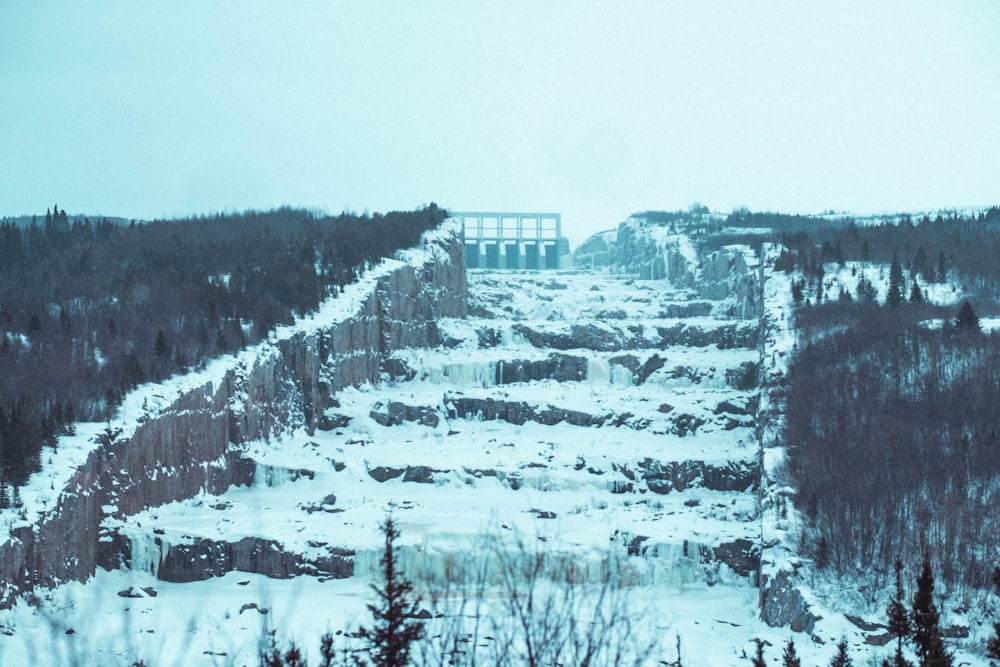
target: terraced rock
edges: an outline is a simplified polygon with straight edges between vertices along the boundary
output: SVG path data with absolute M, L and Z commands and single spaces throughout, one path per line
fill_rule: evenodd
M 757 321 L 731 319 L 732 302 L 708 300 L 668 282 L 592 273 L 473 272 L 469 278 L 468 317 L 437 320 L 441 344 L 432 349 L 398 349 L 382 363 L 382 383 L 345 388 L 328 398 L 312 433 L 302 429 L 246 445 L 241 455 L 255 465 L 252 485 L 232 488 L 209 501 L 202 497 L 154 508 L 108 526 L 131 566 L 170 581 L 196 581 L 234 570 L 283 577 L 301 574 L 338 578 L 363 574 L 375 560 L 380 537 L 373 527 L 390 511 L 403 531 L 404 555 L 426 583 L 454 576 L 455 558 L 473 558 L 483 533 L 509 533 L 547 540 L 552 552 L 585 562 L 614 558 L 633 563 L 636 582 L 755 583 L 759 568 L 760 538 L 756 493 L 761 475 L 756 430 Z

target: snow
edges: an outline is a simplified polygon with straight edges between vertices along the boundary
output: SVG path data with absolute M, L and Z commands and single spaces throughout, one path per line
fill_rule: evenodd
M 604 560 L 613 556 L 627 573 L 629 616 L 640 637 L 662 643 L 648 664 L 675 659 L 674 636 L 680 635 L 684 665 L 746 665 L 756 637 L 768 642 L 768 664 L 779 664 L 782 647 L 791 636 L 805 664 L 830 664 L 837 640 L 848 639 L 856 665 L 876 664 L 888 651 L 863 644 L 867 634 L 810 594 L 823 618 L 811 636 L 765 626 L 758 618 L 759 589 L 718 562 L 703 563 L 691 553 L 741 539 L 764 545 L 764 575 L 803 567 L 794 550 L 799 518 L 778 512 L 778 499 L 790 493 L 783 476 L 786 451 L 780 440 L 781 395 L 761 392 L 761 412 L 780 416 L 762 426 L 763 453 L 750 420 L 729 428 L 714 410 L 723 400 L 743 405 L 756 395 L 726 386 L 725 371 L 758 360 L 767 385 L 780 385 L 795 347 L 789 276 L 772 270 L 777 249 L 767 245 L 761 261 L 765 302 L 763 349 L 688 348 L 663 344 L 617 352 L 575 349 L 558 353 L 586 358 L 586 377 L 576 382 L 496 383 L 498 363 L 545 359 L 554 351 L 534 347 L 513 329 L 513 320 L 538 331 L 570 333 L 574 324 L 594 325 L 612 337 L 639 330 L 646 341 L 658 342 L 655 325 L 689 324 L 707 328 L 733 324 L 714 315 L 681 320 L 660 316 L 673 305 L 690 304 L 695 294 L 664 282 L 588 273 L 470 272 L 471 318 L 440 321 L 441 332 L 457 341 L 454 347 L 394 353 L 417 373 L 414 379 L 345 389 L 332 412 L 350 417 L 350 423 L 332 431 L 296 431 L 246 445 L 244 455 L 256 463 L 255 484 L 156 507 L 126 518 L 107 518 L 102 529 L 126 535 L 132 546 L 133 568 L 99 573 L 88 583 L 67 583 L 0 613 L 0 660 L 5 664 L 69 664 L 75 654 L 100 664 L 146 659 L 147 664 L 257 664 L 258 643 L 266 626 L 300 642 L 315 662 L 319 634 L 366 625 L 382 538 L 376 527 L 390 512 L 402 531 L 400 556 L 405 569 L 425 589 L 451 582 L 454 573 L 491 557 L 483 547 L 484 534 L 507 544 L 517 537 L 544 546 L 553 557 L 572 559 L 593 595 Z M 287 552 L 318 559 L 334 547 L 355 553 L 355 575 L 345 579 L 303 576 L 280 580 L 240 571 L 193 583 L 169 583 L 155 578 L 168 547 L 204 539 L 233 542 L 245 537 L 273 540 Z M 131 391 L 110 427 L 129 433 L 141 419 L 157 415 L 185 391 L 219 381 L 231 368 L 249 368 L 274 352 L 274 341 L 348 318 L 360 307 L 378 278 L 403 262 L 419 263 L 446 250 L 433 233 L 421 247 L 375 268 L 314 314 L 276 332 L 270 340 L 236 355 L 213 361 L 202 371 Z M 645 461 L 753 462 L 763 455 L 763 492 L 715 491 L 696 486 L 659 495 L 639 479 L 629 493 L 612 491 Z M 645 427 L 517 424 L 449 416 L 449 402 L 458 397 L 505 400 L 601 415 L 629 413 Z M 80 424 L 76 436 L 60 439 L 58 452 L 23 490 L 29 520 L 53 503 L 56 492 L 93 449 L 106 424 Z M 439 420 L 436 426 L 410 422 L 384 427 L 371 414 L 392 401 L 429 409 Z M 657 353 L 667 363 L 642 383 L 610 358 L 625 352 L 643 361 Z M 416 469 L 422 465 L 432 470 L 428 483 L 371 477 L 376 468 Z M 680 437 L 670 431 L 672 417 L 683 412 L 706 419 L 696 433 Z M 502 615 L 503 592 L 492 583 L 479 603 L 488 618 Z M 478 330 L 500 331 L 497 347 L 479 348 Z M 697 252 L 690 240 L 659 230 L 685 254 Z M 973 666 L 987 663 L 964 649 L 959 658 Z M 627 545 L 643 536 L 641 555 L 627 555 Z M 690 377 L 669 377 L 675 365 L 693 369 Z M 881 621 L 879 610 L 859 615 Z M 118 596 L 130 587 L 138 597 Z
M 233 355 L 225 355 L 210 360 L 203 369 L 172 377 L 161 383 L 145 383 L 127 393 L 113 418 L 106 422 L 77 424 L 76 435 L 59 436 L 55 452 L 43 451 L 42 471 L 31 476 L 21 490 L 24 506 L 23 510 L 8 509 L 0 512 L 0 520 L 9 526 L 36 522 L 42 514 L 52 509 L 61 490 L 67 487 L 75 472 L 99 446 L 99 435 L 107 430 L 120 431 L 120 438 L 130 437 L 139 425 L 168 409 L 178 397 L 203 386 L 217 386 L 229 371 L 235 368 L 251 368 L 257 362 L 277 353 L 276 342 L 288 339 L 300 332 L 314 331 L 351 318 L 361 307 L 373 290 L 378 280 L 406 263 L 418 267 L 433 259 L 441 259 L 445 252 L 445 240 L 460 230 L 459 222 L 448 220 L 437 228 L 424 234 L 419 247 L 399 252 L 396 259 L 386 259 L 367 271 L 354 283 L 345 287 L 343 292 L 322 302 L 316 312 L 297 318 L 294 324 L 277 327 L 267 340 Z

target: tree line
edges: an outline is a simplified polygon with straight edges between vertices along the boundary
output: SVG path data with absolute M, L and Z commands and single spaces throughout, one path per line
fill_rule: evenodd
M 977 217 L 928 220 L 893 225 L 796 234 L 780 268 L 802 271 L 805 278 L 793 282 L 798 342 L 788 376 L 789 387 L 784 440 L 790 445 L 790 468 L 798 491 L 796 501 L 808 521 L 801 547 L 815 557 L 818 567 L 831 567 L 839 575 L 885 582 L 897 555 L 927 552 L 941 565 L 941 576 L 948 584 L 967 589 L 985 589 L 992 564 L 1000 557 L 994 545 L 1000 522 L 1000 335 L 982 333 L 976 309 L 968 299 L 956 309 L 927 305 L 914 277 L 927 282 L 954 280 L 973 286 L 978 304 L 995 309 L 1000 267 L 982 254 L 1000 246 L 1000 209 L 993 208 Z M 876 302 L 874 286 L 860 279 L 857 294 L 822 295 L 824 264 L 864 258 L 889 264 L 889 291 L 882 304 Z M 939 328 L 926 326 L 929 321 L 944 322 Z
M 433 204 L 415 211 L 378 214 L 325 216 L 287 207 L 271 211 L 216 215 L 124 225 L 103 219 L 73 218 L 55 206 L 25 227 L 8 221 L 0 224 L 0 472 L 5 482 L 18 486 L 40 467 L 43 446 L 55 446 L 57 436 L 72 433 L 74 422 L 107 420 L 126 392 L 144 381 L 155 381 L 203 365 L 208 359 L 262 340 L 269 331 L 315 309 L 322 300 L 355 280 L 363 268 L 418 242 L 421 234 L 447 218 L 445 211 Z

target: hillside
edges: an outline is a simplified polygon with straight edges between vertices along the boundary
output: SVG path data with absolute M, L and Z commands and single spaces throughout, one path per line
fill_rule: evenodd
M 127 392 L 145 381 L 160 381 L 174 374 L 202 368 L 211 358 L 238 351 L 265 338 L 277 324 L 287 324 L 315 310 L 322 300 L 354 281 L 363 268 L 416 243 L 421 233 L 441 223 L 445 213 L 433 205 L 420 211 L 382 215 L 319 217 L 305 211 L 290 209 L 121 226 L 105 219 L 69 218 L 65 211 L 48 212 L 43 221 L 23 228 L 8 222 L 0 223 L 0 422 L 0 482 L 19 487 L 35 472 L 60 435 L 71 435 L 75 423 L 109 420 Z
M 904 559 L 909 590 L 924 549 L 938 572 L 943 625 L 961 661 L 981 665 L 992 607 L 982 578 L 996 561 L 991 524 L 975 518 L 994 490 L 989 434 L 995 369 L 994 292 L 990 270 L 962 253 L 992 242 L 995 211 L 967 219 L 867 222 L 753 215 L 641 214 L 580 246 L 575 272 L 471 271 L 466 275 L 459 225 L 447 221 L 409 250 L 359 271 L 358 278 L 244 351 L 127 391 L 111 419 L 76 423 L 21 489 L 22 510 L 0 513 L 12 535 L 0 548 L 4 587 L 1 648 L 19 660 L 41 639 L 37 619 L 47 618 L 64 654 L 163 663 L 254 664 L 266 628 L 314 653 L 321 633 L 338 630 L 337 646 L 355 647 L 357 629 L 369 622 L 370 582 L 379 582 L 380 522 L 390 514 L 401 530 L 399 564 L 415 582 L 433 633 L 421 647 L 423 665 L 450 658 L 518 665 L 525 634 L 547 628 L 539 616 L 520 628 L 512 601 L 530 593 L 570 637 L 593 637 L 582 619 L 612 618 L 601 645 L 646 665 L 672 661 L 678 635 L 684 664 L 745 664 L 763 638 L 771 664 L 791 637 L 807 663 L 828 665 L 843 637 L 857 665 L 887 657 L 885 618 L 894 559 Z M 947 237 L 944 273 L 919 268 L 917 247 Z M 983 315 L 978 330 L 956 316 L 965 300 Z M 597 664 L 621 662 L 602 652 Z M 453 642 L 470 643 L 457 658 Z

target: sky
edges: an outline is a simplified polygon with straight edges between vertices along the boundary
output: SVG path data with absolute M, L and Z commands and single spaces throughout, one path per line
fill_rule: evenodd
M 595 231 L 611 228 L 637 210 L 683 210 L 696 201 L 723 213 L 737 207 L 803 213 L 843 210 L 859 213 L 987 206 L 1000 202 L 1000 1 L 977 1 L 700 2 L 420 1 L 389 2 L 51 1 L 0 0 L 0 215 L 43 214 L 53 203 L 70 213 L 145 219 L 291 205 L 336 212 L 411 209 L 433 201 L 451 210 L 559 212 L 573 246 Z

